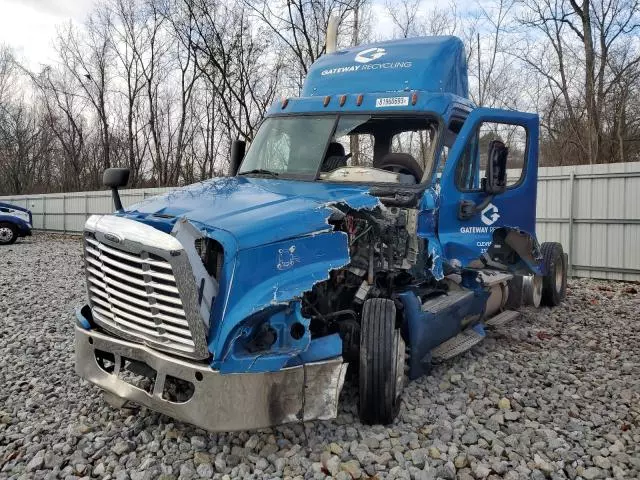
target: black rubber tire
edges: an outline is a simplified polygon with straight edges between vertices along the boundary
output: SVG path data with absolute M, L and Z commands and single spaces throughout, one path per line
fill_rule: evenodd
M 508 295 L 507 300 L 505 304 L 505 308 L 511 310 L 517 310 L 522 307 L 523 303 L 523 277 L 519 275 L 515 275 L 512 279 L 508 281 Z
M 17 228 L 13 224 L 6 222 L 1 222 L 0 224 L 0 228 L 9 228 L 12 232 L 12 236 L 8 241 L 4 240 L 0 237 L 0 245 L 9 245 L 14 244 L 18 237 L 18 232 Z
M 400 329 L 396 327 L 396 309 L 393 300 L 381 298 L 373 298 L 364 302 L 361 318 L 359 366 L 359 412 L 360 420 L 365 424 L 388 424 L 393 422 L 399 410 L 401 391 L 398 391 L 398 371 L 404 376 L 404 344 L 401 340 Z M 398 361 L 398 348 L 402 349 L 402 365 Z
M 559 305 L 566 296 L 567 276 L 566 263 L 562 245 L 556 242 L 546 242 L 541 245 L 541 251 L 546 273 L 543 279 L 542 297 L 541 304 L 552 307 Z M 560 285 L 558 282 L 558 269 L 562 270 Z

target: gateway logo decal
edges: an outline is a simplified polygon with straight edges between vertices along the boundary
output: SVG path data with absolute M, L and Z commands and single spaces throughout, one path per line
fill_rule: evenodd
M 386 49 L 379 47 L 372 47 L 361 51 L 355 55 L 354 62 L 352 63 L 325 69 L 320 72 L 322 76 L 341 74 L 349 74 L 353 73 L 377 70 L 384 70 L 407 69 L 413 66 L 412 61 L 384 61 L 380 62 L 376 61 L 389 53 Z
M 481 215 L 481 220 L 484 224 L 489 226 L 495 223 L 500 217 L 498 208 L 493 204 L 491 203 L 482 210 Z
M 368 63 L 381 57 L 385 55 L 386 51 L 384 48 L 373 47 L 375 48 L 370 48 L 362 51 L 357 54 L 354 60 L 359 63 Z

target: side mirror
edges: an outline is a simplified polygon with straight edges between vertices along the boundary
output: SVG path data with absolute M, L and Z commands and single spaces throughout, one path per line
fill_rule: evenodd
M 234 140 L 231 145 L 230 160 L 230 175 L 235 176 L 238 171 L 242 161 L 245 155 L 246 147 L 246 142 L 242 140 Z
M 489 143 L 487 164 L 486 171 L 486 176 L 482 180 L 482 189 L 489 195 L 493 195 L 502 193 L 506 190 L 507 184 L 507 167 L 508 149 L 502 141 L 498 140 L 494 140 Z
M 103 185 L 111 188 L 115 209 L 118 211 L 123 209 L 122 203 L 119 195 L 118 188 L 126 186 L 129 180 L 130 170 L 126 168 L 109 168 L 104 171 L 103 176 Z
M 126 168 L 109 168 L 104 171 L 103 178 L 103 185 L 112 188 L 117 188 L 126 186 L 128 182 L 130 174 L 130 170 Z

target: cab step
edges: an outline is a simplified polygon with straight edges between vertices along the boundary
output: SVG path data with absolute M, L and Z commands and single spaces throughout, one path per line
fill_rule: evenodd
M 520 312 L 510 310 L 506 310 L 485 321 L 485 325 L 489 327 L 499 327 L 504 325 L 520 317 Z
M 481 325 L 477 325 L 464 331 L 446 341 L 434 348 L 431 352 L 433 362 L 437 363 L 442 362 L 460 354 L 468 350 L 480 342 L 485 338 L 485 332 Z

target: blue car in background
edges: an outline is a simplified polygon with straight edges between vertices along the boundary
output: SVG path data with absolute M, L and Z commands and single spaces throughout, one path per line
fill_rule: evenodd
M 12 244 L 20 237 L 30 236 L 32 233 L 32 215 L 31 211 L 25 208 L 5 203 L 0 202 L 0 245 L 8 245 Z

